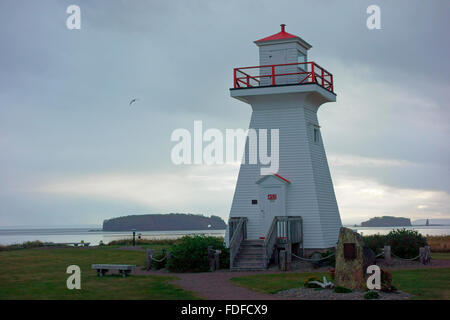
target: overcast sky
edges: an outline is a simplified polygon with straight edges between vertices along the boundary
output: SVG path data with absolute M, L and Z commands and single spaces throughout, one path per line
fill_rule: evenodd
M 337 102 L 322 105 L 318 116 L 343 223 L 357 223 L 374 216 L 389 215 L 418 218 L 450 218 L 449 126 L 450 116 L 450 86 L 449 1 L 361 1 L 192 1 L 62 1 L 34 1 L 2 0 L 0 8 L 0 226 L 29 226 L 100 225 L 104 219 L 129 214 L 183 212 L 219 215 L 227 221 L 239 167 L 235 165 L 195 166 L 176 166 L 171 162 L 170 152 L 175 143 L 170 141 L 172 130 L 179 128 L 193 129 L 193 120 L 202 120 L 204 128 L 248 128 L 251 111 L 249 106 L 229 97 L 233 67 L 258 65 L 258 51 L 253 41 L 278 32 L 280 23 L 287 24 L 286 31 L 300 36 L 313 46 L 309 53 L 309 60 L 317 62 L 334 74 Z M 381 30 L 370 30 L 366 27 L 367 7 L 375 3 L 381 7 Z M 81 7 L 81 30 L 68 30 L 66 9 L 72 3 Z M 130 107 L 128 102 L 134 98 L 141 99 Z

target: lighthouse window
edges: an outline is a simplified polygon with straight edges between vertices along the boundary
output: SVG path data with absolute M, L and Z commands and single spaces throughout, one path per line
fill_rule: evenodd
M 306 61 L 306 56 L 301 53 L 299 53 L 298 59 L 298 63 L 302 63 L 303 64 L 299 64 L 298 67 L 304 70 L 307 70 L 307 65 L 303 63 L 307 62 Z
M 255 205 L 259 202 L 256 200 L 252 200 L 251 203 L 252 201 L 252 205 Z
M 314 128 L 314 133 L 313 138 L 315 143 L 318 143 L 319 141 L 319 130 L 318 128 Z

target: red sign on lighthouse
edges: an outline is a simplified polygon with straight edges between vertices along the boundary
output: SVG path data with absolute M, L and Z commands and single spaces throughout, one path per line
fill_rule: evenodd
M 277 194 L 268 194 L 268 200 L 276 200 L 277 198 Z

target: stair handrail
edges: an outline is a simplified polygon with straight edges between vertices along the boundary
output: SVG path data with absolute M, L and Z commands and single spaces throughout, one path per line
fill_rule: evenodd
M 230 254 L 230 270 L 233 266 L 234 260 L 237 254 L 240 247 L 241 243 L 245 238 L 246 237 L 245 233 L 245 226 L 247 219 L 246 217 L 241 217 L 236 228 L 233 233 L 232 237 L 229 244 Z
M 264 267 L 267 268 L 269 262 L 273 252 L 277 239 L 277 232 L 276 228 L 278 220 L 278 219 L 279 218 L 275 217 L 274 218 L 267 234 L 267 235 L 264 240 Z

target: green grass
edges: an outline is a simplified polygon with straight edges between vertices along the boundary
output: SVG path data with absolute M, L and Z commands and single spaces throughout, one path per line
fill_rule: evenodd
M 434 269 L 425 269 L 392 271 L 393 281 L 394 286 L 401 290 L 414 295 L 413 299 L 426 300 L 433 299 L 446 300 L 450 300 L 450 268 L 436 268 Z
M 393 279 L 393 284 L 400 290 L 414 295 L 413 299 L 433 299 L 446 300 L 450 299 L 450 268 L 437 268 L 435 269 L 402 270 L 392 271 Z M 281 274 L 272 274 L 254 275 L 232 278 L 231 281 L 235 284 L 259 292 L 272 294 L 280 291 L 303 286 L 303 282 L 309 277 L 314 276 L 321 278 L 326 275 L 328 279 L 328 273 L 283 273 Z
M 145 254 L 141 251 L 118 250 L 106 247 L 93 249 L 76 248 L 26 249 L 0 252 L 0 258 L 2 269 L 0 276 L 0 299 L 198 299 L 194 294 L 169 283 L 175 277 L 154 275 L 150 276 L 138 276 L 134 275 L 124 278 L 114 275 L 103 277 L 96 277 L 96 270 L 91 270 L 91 264 L 100 263 L 134 264 L 142 267 L 145 263 Z M 66 274 L 66 268 L 71 264 L 78 265 L 81 269 L 81 290 L 67 290 L 66 281 L 69 274 Z
M 436 252 L 432 252 L 431 255 L 432 259 L 446 260 L 450 260 L 450 252 L 444 253 Z

